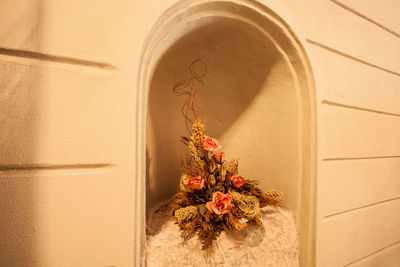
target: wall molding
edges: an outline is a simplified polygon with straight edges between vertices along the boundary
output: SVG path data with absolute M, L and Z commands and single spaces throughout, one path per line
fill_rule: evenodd
M 315 233 L 316 209 L 316 103 L 314 79 L 308 58 L 301 42 L 290 27 L 275 12 L 256 1 L 244 0 L 229 1 L 225 0 L 210 1 L 202 0 L 189 0 L 179 2 L 166 11 L 158 20 L 149 34 L 144 44 L 139 67 L 137 90 L 136 160 L 135 187 L 135 228 L 134 235 L 135 245 L 134 258 L 135 266 L 144 265 L 143 258 L 146 239 L 145 233 L 146 173 L 146 127 L 147 109 L 149 88 L 152 75 L 157 62 L 170 45 L 178 39 L 194 29 L 197 23 L 205 20 L 209 21 L 218 18 L 227 18 L 243 22 L 259 30 L 273 43 L 287 62 L 295 79 L 298 108 L 298 121 L 299 133 L 298 137 L 299 149 L 299 175 L 297 186 L 300 193 L 295 211 L 300 237 L 300 261 L 302 266 L 315 266 Z

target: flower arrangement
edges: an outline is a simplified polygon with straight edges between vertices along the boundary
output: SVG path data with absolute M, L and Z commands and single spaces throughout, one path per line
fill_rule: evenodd
M 264 191 L 259 188 L 256 180 L 246 179 L 239 174 L 238 159 L 225 160 L 225 153 L 220 151 L 222 147 L 215 138 L 205 135 L 205 126 L 199 118 L 200 113 L 194 106 L 196 96 L 200 94 L 200 89 L 204 83 L 202 79 L 207 73 L 206 64 L 200 60 L 194 60 L 190 66 L 190 77 L 174 83 L 173 94 L 177 96 L 187 95 L 186 101 L 182 107 L 182 112 L 190 137 L 182 137 L 181 141 L 187 146 L 190 156 L 182 162 L 182 174 L 180 178 L 180 191 L 174 195 L 170 205 L 173 211 L 173 215 L 181 230 L 181 235 L 184 240 L 191 238 L 196 232 L 200 238 L 203 250 L 210 250 L 214 239 L 215 241 L 222 231 L 232 232 L 236 239 L 240 239 L 242 233 L 247 229 L 263 229 L 260 209 L 268 205 L 281 206 L 282 193 L 276 190 Z M 189 128 L 188 122 L 192 123 L 192 132 Z M 249 236 L 257 236 L 256 230 Z
M 204 135 L 205 125 L 198 119 L 194 122 L 190 138 L 183 136 L 181 140 L 188 148 L 190 155 L 182 164 L 182 174 L 180 178 L 180 191 L 174 195 L 171 205 L 175 219 L 181 230 L 181 235 L 184 240 L 190 239 L 197 231 L 202 243 L 202 249 L 207 250 L 211 248 L 213 240 L 217 238 L 222 231 L 233 232 L 235 238 L 240 239 L 240 232 L 250 225 L 255 225 L 263 229 L 260 208 L 269 205 L 280 206 L 282 193 L 278 191 L 263 191 L 257 186 L 258 182 L 254 180 L 248 180 L 239 175 L 238 162 L 235 158 L 226 162 L 224 152 L 217 152 L 222 148 L 217 139 Z

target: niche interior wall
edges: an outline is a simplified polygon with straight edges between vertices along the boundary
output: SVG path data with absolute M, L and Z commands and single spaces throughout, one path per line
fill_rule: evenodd
M 204 102 L 202 109 L 207 115 L 206 133 L 219 139 L 228 158 L 237 156 L 241 175 L 247 178 L 258 179 L 264 188 L 275 188 L 285 192 L 284 200 L 295 215 L 300 237 L 300 261 L 305 265 L 313 261 L 314 247 L 314 163 L 315 159 L 314 146 L 315 141 L 314 124 L 314 94 L 313 79 L 306 55 L 294 32 L 279 16 L 266 7 L 251 1 L 184 1 L 172 7 L 162 15 L 147 38 L 140 63 L 138 109 L 138 121 L 140 126 L 138 130 L 140 154 L 137 158 L 140 174 L 137 195 L 137 209 L 144 217 L 145 211 L 157 203 L 169 198 L 177 191 L 180 174 L 180 163 L 186 152 L 186 147 L 179 142 L 179 137 L 187 134 L 181 110 L 184 99 L 171 94 L 173 80 L 188 76 L 188 67 L 193 60 L 202 59 L 207 65 L 208 72 L 204 79 L 205 84 L 203 88 Z M 137 230 L 143 245 L 145 224 L 143 220 Z M 136 255 L 141 255 L 142 251 L 138 250 Z

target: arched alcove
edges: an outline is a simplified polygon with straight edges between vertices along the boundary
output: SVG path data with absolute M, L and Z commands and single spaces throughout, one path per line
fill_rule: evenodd
M 179 137 L 187 134 L 180 109 L 185 99 L 173 96 L 171 92 L 173 79 L 187 76 L 190 63 L 197 58 L 207 63 L 208 73 L 204 78 L 205 85 L 202 90 L 204 97 L 203 111 L 207 114 L 206 133 L 219 139 L 228 158 L 237 156 L 241 175 L 247 178 L 260 180 L 262 188 L 274 188 L 285 192 L 285 201 L 294 212 L 299 228 L 301 243 L 301 262 L 305 264 L 312 261 L 314 206 L 314 157 L 313 148 L 314 138 L 313 81 L 307 58 L 300 44 L 288 26 L 272 11 L 254 2 L 244 1 L 185 1 L 169 9 L 160 19 L 147 40 L 143 54 L 139 79 L 138 114 L 138 145 L 140 149 L 137 156 L 138 174 L 138 191 L 137 204 L 143 215 L 144 209 L 170 197 L 177 191 L 180 173 L 180 163 L 186 152 L 186 147 L 179 142 Z
M 194 59 L 201 58 L 207 63 L 208 73 L 203 80 L 205 84 L 202 90 L 204 102 L 202 109 L 207 114 L 206 133 L 219 139 L 227 156 L 240 158 L 240 172 L 242 176 L 253 179 L 259 179 L 264 188 L 271 187 L 280 189 L 285 192 L 285 199 L 291 209 L 296 207 L 298 172 L 299 167 L 297 139 L 298 133 L 298 108 L 294 79 L 288 64 L 270 40 L 255 28 L 238 20 L 223 18 L 215 18 L 201 23 L 199 27 L 187 33 L 175 42 L 162 56 L 155 66 L 150 85 L 147 122 L 147 199 L 149 207 L 170 197 L 177 191 L 181 169 L 181 161 L 188 149 L 179 141 L 179 137 L 188 135 L 180 108 L 186 98 L 174 96 L 171 92 L 172 84 L 175 77 L 184 77 L 188 75 L 188 67 Z

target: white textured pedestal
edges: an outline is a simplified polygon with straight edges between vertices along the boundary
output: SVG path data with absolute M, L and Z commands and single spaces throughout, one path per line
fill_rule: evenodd
M 148 227 L 148 231 L 146 255 L 146 263 L 148 267 L 177 266 L 258 266 L 276 266 L 280 267 L 289 266 L 298 266 L 298 244 L 296 227 L 291 213 L 282 209 L 268 208 L 264 208 L 262 212 L 265 235 L 261 244 L 255 247 L 249 247 L 229 237 L 224 231 L 214 243 L 213 251 L 207 258 L 202 251 L 200 243 L 196 235 L 185 243 L 181 240 L 179 227 L 174 222 L 173 218 L 162 212 L 151 212 Z

